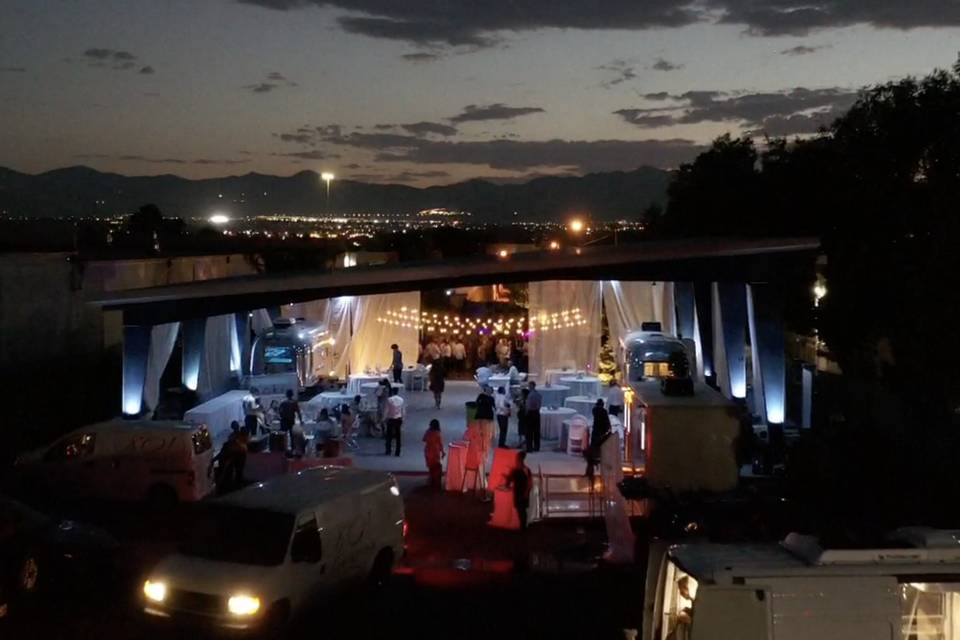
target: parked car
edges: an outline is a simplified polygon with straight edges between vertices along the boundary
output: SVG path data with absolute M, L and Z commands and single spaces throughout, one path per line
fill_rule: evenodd
M 103 577 L 112 567 L 118 544 L 112 536 L 96 528 L 68 520 L 59 520 L 39 512 L 11 498 L 0 496 L 0 606 L 8 604 L 15 605 L 17 601 L 30 598 L 41 590 L 79 586 L 89 589 L 91 580 L 96 577 Z
M 322 467 L 302 471 L 260 483 L 202 505 L 196 518 L 196 526 L 178 552 L 163 559 L 151 572 L 143 586 L 144 612 L 155 618 L 171 618 L 206 623 L 225 628 L 246 629 L 281 626 L 315 600 L 340 589 L 367 581 L 377 585 L 386 579 L 403 550 L 404 510 L 398 487 L 390 474 L 350 468 Z
M 155 502 L 196 501 L 210 493 L 214 486 L 208 472 L 212 455 L 212 440 L 206 426 L 162 421 L 136 421 L 114 420 L 84 427 L 69 433 L 50 445 L 22 455 L 15 461 L 15 473 L 22 487 L 60 496 L 135 501 L 147 499 Z

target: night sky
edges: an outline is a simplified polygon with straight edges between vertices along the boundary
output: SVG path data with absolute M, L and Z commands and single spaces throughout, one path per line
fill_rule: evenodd
M 952 65 L 960 47 L 960 2 L 953 0 L 705 0 L 694 3 L 647 0 L 0 0 L 0 166 L 33 173 L 76 164 L 132 175 L 171 173 L 194 178 L 257 172 L 287 175 L 306 169 L 334 171 L 338 177 L 425 185 L 448 183 L 474 177 L 514 178 L 652 166 L 671 167 L 694 156 L 702 145 L 723 132 L 783 135 L 809 133 L 851 104 L 860 87 Z

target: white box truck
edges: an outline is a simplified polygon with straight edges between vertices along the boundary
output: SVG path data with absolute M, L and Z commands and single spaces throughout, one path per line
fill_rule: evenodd
M 710 544 L 656 545 L 650 548 L 642 639 L 646 640 L 960 640 L 960 536 L 958 532 L 917 529 L 900 531 L 893 549 L 824 550 L 812 538 L 792 534 L 779 544 Z

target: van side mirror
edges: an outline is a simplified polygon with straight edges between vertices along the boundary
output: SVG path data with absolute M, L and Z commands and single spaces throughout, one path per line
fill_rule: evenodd
M 322 559 L 322 546 L 320 534 L 315 524 L 311 523 L 310 525 L 300 529 L 295 533 L 291 546 L 291 562 L 295 562 L 317 563 Z

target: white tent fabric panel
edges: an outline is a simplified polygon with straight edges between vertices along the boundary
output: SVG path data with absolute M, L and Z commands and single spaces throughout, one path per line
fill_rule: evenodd
M 639 330 L 643 322 L 658 321 L 659 314 L 656 310 L 653 282 L 619 281 L 603 281 L 603 302 L 607 317 L 611 340 L 619 346 L 620 340 L 631 331 Z
M 218 394 L 229 388 L 239 364 L 239 348 L 233 314 L 207 317 L 203 353 L 201 359 L 197 392 L 201 399 L 205 400 Z
M 420 291 L 409 292 L 364 296 L 356 298 L 353 304 L 353 337 L 350 347 L 350 366 L 353 373 L 362 372 L 369 368 L 384 369 L 391 365 L 392 357 L 390 345 L 396 343 L 403 354 L 405 365 L 414 363 L 417 358 L 419 343 L 418 331 L 414 326 L 402 327 L 381 321 L 388 316 L 387 312 L 418 311 L 420 306 Z
M 180 322 L 152 326 L 143 396 L 144 407 L 151 411 L 158 407 L 160 380 L 176 345 Z
M 351 318 L 355 310 L 358 298 L 344 296 L 336 298 L 317 300 L 282 306 L 281 313 L 284 317 L 293 318 L 300 318 L 325 325 L 330 335 L 334 340 L 333 346 L 329 350 L 332 357 L 328 364 L 329 368 L 337 377 L 345 377 L 351 342 Z
M 720 297 L 717 283 L 711 283 L 711 293 L 713 300 L 713 312 L 712 316 L 714 348 L 714 367 L 717 385 L 726 398 L 732 398 L 731 384 L 727 362 L 727 357 L 723 329 Z
M 253 311 L 252 310 L 251 327 L 254 333 L 258 335 L 272 327 L 273 323 L 269 313 L 266 309 L 258 309 Z
M 535 330 L 529 339 L 529 370 L 543 375 L 547 369 L 564 367 L 596 370 L 600 346 L 602 290 L 601 281 L 546 281 L 529 283 L 529 317 L 535 321 Z M 585 323 L 579 326 L 563 327 L 546 331 L 541 330 L 542 321 L 554 314 L 578 309 Z

